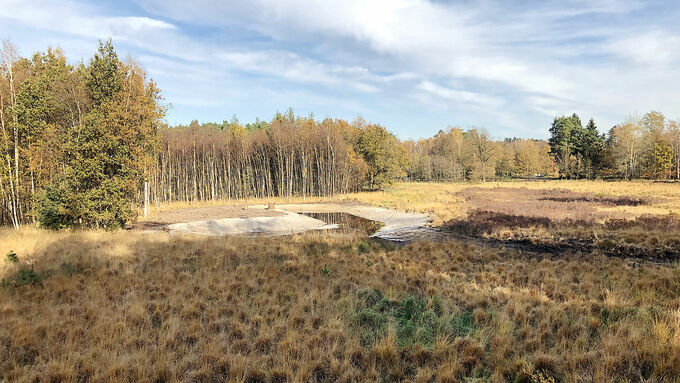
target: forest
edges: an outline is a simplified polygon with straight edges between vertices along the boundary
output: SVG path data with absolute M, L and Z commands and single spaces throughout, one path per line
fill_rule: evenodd
M 485 128 L 449 127 L 426 139 L 401 141 L 381 125 L 358 118 L 352 121 L 296 115 L 292 109 L 274 115 L 271 120 L 242 124 L 236 118 L 220 123 L 201 123 L 194 121 L 187 125 L 169 126 L 163 121 L 167 107 L 158 87 L 134 60 L 120 60 L 110 40 L 103 42 L 89 62 L 70 65 L 61 49 L 52 49 L 22 58 L 10 42 L 3 42 L 0 83 L 0 224 L 16 226 L 33 222 L 45 227 L 120 227 L 137 216 L 137 207 L 167 202 L 305 196 L 328 196 L 355 191 L 383 189 L 396 180 L 425 181 L 485 181 L 518 178 L 619 179 L 680 179 L 680 122 L 666 119 L 662 113 L 652 111 L 643 115 L 634 115 L 602 134 L 592 118 L 584 125 L 578 115 L 556 117 L 549 129 L 549 140 L 514 138 L 495 140 Z

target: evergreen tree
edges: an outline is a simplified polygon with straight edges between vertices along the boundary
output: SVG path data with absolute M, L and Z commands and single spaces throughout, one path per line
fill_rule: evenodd
M 549 131 L 551 135 L 549 140 L 550 148 L 550 152 L 557 162 L 560 174 L 562 177 L 572 178 L 576 176 L 577 160 L 576 155 L 579 149 L 578 142 L 583 130 L 580 118 L 575 113 L 571 116 L 563 116 L 555 118 Z
M 150 165 L 157 136 L 156 130 L 165 111 L 159 104 L 159 93 L 153 82 L 146 82 L 144 73 L 134 63 L 124 64 L 119 61 L 110 41 L 100 44 L 99 51 L 89 63 L 86 87 L 94 107 L 83 116 L 81 123 L 69 130 L 64 149 L 66 164 L 64 172 L 54 180 L 39 197 L 39 216 L 42 225 L 47 227 L 80 226 L 111 228 L 120 227 L 136 216 L 133 207 L 135 193 L 140 187 L 146 170 Z
M 100 41 L 98 52 L 94 56 L 90 62 L 88 70 L 87 87 L 92 100 L 95 105 L 100 105 L 112 99 L 119 91 L 121 87 L 121 75 L 119 72 L 121 64 L 119 61 L 111 40 L 110 39 L 105 42 Z
M 551 154 L 558 165 L 561 176 L 569 178 L 594 178 L 603 162 L 603 157 L 605 145 L 605 137 L 598 132 L 594 119 L 590 119 L 585 128 L 582 126 L 580 118 L 575 114 L 568 117 L 564 116 L 555 118 L 550 129 L 551 137 L 549 141 Z
M 591 118 L 585 128 L 582 130 L 577 144 L 578 148 L 578 155 L 581 159 L 582 168 L 581 166 L 580 176 L 588 178 L 594 178 L 602 165 L 605 145 L 604 146 L 605 137 L 598 132 L 596 125 L 593 119 Z

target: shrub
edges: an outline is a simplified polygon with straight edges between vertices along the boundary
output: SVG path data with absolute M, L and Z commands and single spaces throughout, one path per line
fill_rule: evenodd
M 12 278 L 8 281 L 3 278 L 0 284 L 1 287 L 10 287 L 8 286 L 16 287 L 30 285 L 42 284 L 43 276 L 31 269 L 22 269 Z
M 467 310 L 459 315 L 452 317 L 450 322 L 452 326 L 452 332 L 454 336 L 459 337 L 464 337 L 470 335 L 474 331 L 475 325 L 474 317 L 472 311 Z
M 123 227 L 126 222 L 135 216 L 130 206 L 122 180 L 116 179 L 105 180 L 97 187 L 87 190 L 79 190 L 79 187 L 74 187 L 74 182 L 67 177 L 59 177 L 46 186 L 36 197 L 36 210 L 40 227 L 57 230 L 69 227 L 84 227 L 114 229 Z
M 388 321 L 386 316 L 374 310 L 365 308 L 367 309 L 360 309 L 353 317 L 354 324 L 359 328 L 361 344 L 365 346 L 373 343 L 384 335 L 386 331 Z
M 14 251 L 10 250 L 6 255 L 5 261 L 8 263 L 18 263 L 19 261 L 19 259 L 17 255 Z
M 387 323 L 392 322 L 396 328 L 396 343 L 401 347 L 418 344 L 427 347 L 432 346 L 441 326 L 443 310 L 443 304 L 434 302 L 428 305 L 426 301 L 420 298 L 409 296 L 400 301 L 389 300 L 378 290 L 360 290 L 357 295 L 359 302 L 357 311 L 354 317 L 354 323 L 361 331 L 362 343 L 367 344 L 373 343 L 385 334 Z
M 367 241 L 363 240 L 358 244 L 358 250 L 359 254 L 362 254 L 368 252 L 370 249 L 370 245 Z
M 68 205 L 68 197 L 71 192 L 63 180 L 59 179 L 49 184 L 37 195 L 36 204 L 37 219 L 41 227 L 49 229 L 58 230 L 73 225 L 73 208 Z

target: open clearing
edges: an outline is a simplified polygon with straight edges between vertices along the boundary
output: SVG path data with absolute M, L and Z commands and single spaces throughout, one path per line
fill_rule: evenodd
M 276 204 L 274 209 L 267 209 L 266 205 L 234 206 L 211 206 L 160 211 L 149 221 L 138 224 L 138 228 L 209 235 L 288 235 L 313 230 L 337 229 L 337 224 L 298 213 L 343 213 L 383 224 L 371 237 L 398 243 L 418 241 L 445 241 L 454 239 L 474 244 L 556 255 L 569 253 L 594 254 L 653 260 L 674 260 L 680 247 L 680 196 L 676 185 L 648 183 L 582 183 L 566 181 L 559 184 L 552 182 L 516 182 L 475 185 L 463 184 L 420 184 L 398 185 L 390 192 L 362 193 L 345 196 L 343 201 Z M 442 209 L 434 211 L 428 204 L 442 205 Z M 434 197 L 426 200 L 427 191 Z
M 251 218 L 261 213 L 260 219 L 279 219 L 298 212 L 325 224 L 339 211 L 385 223 L 365 231 L 327 230 L 280 236 L 198 235 L 160 231 L 150 235 L 139 230 L 112 232 L 95 231 L 51 232 L 36 229 L 0 230 L 0 254 L 16 253 L 17 262 L 0 262 L 0 318 L 0 379 L 5 381 L 298 382 L 404 381 L 409 382 L 680 382 L 680 236 L 678 184 L 571 182 L 556 183 L 448 184 L 400 184 L 385 192 L 346 195 L 343 200 L 289 205 L 276 200 L 276 212 L 263 206 L 197 209 L 173 212 L 175 218 L 196 217 L 206 222 Z M 401 233 L 418 232 L 402 246 L 368 239 L 367 235 Z M 437 242 L 420 235 L 422 229 L 437 234 Z M 165 215 L 166 225 L 179 224 Z

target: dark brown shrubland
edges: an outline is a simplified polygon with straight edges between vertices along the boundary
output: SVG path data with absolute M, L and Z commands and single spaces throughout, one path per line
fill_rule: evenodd
M 2 253 L 11 242 L 16 248 L 19 263 L 3 262 L 0 276 L 9 281 L 23 270 L 32 270 L 41 280 L 0 288 L 0 376 L 9 381 L 239 381 L 248 382 L 319 381 L 541 381 L 678 381 L 680 374 L 680 272 L 677 262 L 660 265 L 601 256 L 552 259 L 455 243 L 419 243 L 396 249 L 349 235 L 306 235 L 283 238 L 212 238 L 122 233 L 47 233 L 38 231 L 0 232 Z

